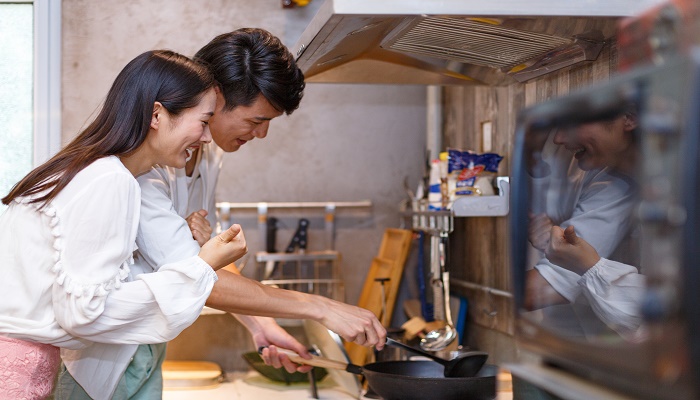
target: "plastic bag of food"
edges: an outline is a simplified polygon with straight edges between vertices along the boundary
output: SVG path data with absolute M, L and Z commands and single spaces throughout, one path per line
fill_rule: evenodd
M 488 153 L 480 154 L 469 151 L 463 151 L 455 149 L 448 149 L 448 180 L 454 185 L 454 189 L 450 188 L 450 196 L 458 197 L 465 196 L 482 195 L 482 190 L 478 189 L 477 181 L 482 185 L 484 180 L 479 178 L 491 178 L 487 181 L 491 183 L 493 176 L 497 175 L 499 163 L 504 157 L 495 153 Z

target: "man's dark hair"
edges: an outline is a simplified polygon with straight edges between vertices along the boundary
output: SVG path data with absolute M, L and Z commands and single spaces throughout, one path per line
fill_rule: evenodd
M 254 28 L 243 28 L 232 32 L 220 35 L 215 38 L 196 53 L 195 60 L 206 64 L 220 85 L 225 99 L 224 109 L 230 110 L 238 106 L 250 106 L 261 93 L 277 111 L 290 114 L 299 106 L 305 85 L 302 71 L 297 67 L 294 57 L 278 38 L 265 30 Z

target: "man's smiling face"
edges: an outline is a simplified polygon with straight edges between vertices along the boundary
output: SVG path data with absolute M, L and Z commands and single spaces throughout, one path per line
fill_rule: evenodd
M 209 126 L 214 142 L 226 152 L 235 152 L 244 144 L 255 138 L 261 139 L 266 137 L 269 126 L 271 120 L 283 114 L 274 108 L 261 93 L 250 106 L 238 106 L 231 110 L 224 110 L 225 101 L 223 95 L 217 90 L 216 110 L 209 122 Z

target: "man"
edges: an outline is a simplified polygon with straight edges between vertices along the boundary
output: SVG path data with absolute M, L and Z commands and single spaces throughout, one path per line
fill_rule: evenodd
M 224 152 L 234 152 L 251 140 L 266 137 L 270 121 L 284 113 L 291 114 L 299 105 L 305 86 L 302 73 L 296 65 L 293 56 L 276 37 L 261 29 L 241 29 L 215 38 L 195 55 L 195 59 L 207 64 L 219 83 L 216 110 L 209 122 L 213 142 L 190 150 L 191 156 L 184 170 L 159 166 L 138 178 L 142 191 L 141 223 L 137 235 L 138 255 L 132 271 L 152 272 L 169 260 L 197 253 L 200 245 L 209 239 L 216 222 L 214 193 Z M 256 346 L 270 346 L 262 352 L 266 363 L 291 371 L 307 372 L 311 367 L 295 365 L 286 355 L 278 353 L 276 346 L 293 350 L 307 358 L 311 357 L 305 347 L 275 323 L 271 317 L 314 319 L 348 340 L 364 345 L 383 347 L 386 331 L 371 312 L 323 297 L 270 288 L 229 271 L 222 270 L 207 302 L 208 306 L 231 312 L 250 330 Z M 165 344 L 137 346 L 127 344 L 122 352 L 129 355 L 114 362 L 115 373 L 123 374 L 111 398 L 120 399 L 152 399 L 161 397 L 162 383 L 160 366 L 165 356 Z M 99 383 L 88 382 L 89 371 L 80 369 L 80 360 L 92 356 L 88 351 L 65 357 L 56 392 L 56 399 L 88 398 L 98 392 Z

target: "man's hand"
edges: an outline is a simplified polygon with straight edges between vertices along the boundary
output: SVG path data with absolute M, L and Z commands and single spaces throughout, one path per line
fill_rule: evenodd
M 261 317 L 238 317 L 243 323 L 242 318 L 250 319 L 251 318 L 255 319 L 254 327 L 244 323 L 251 333 L 256 348 L 264 347 L 261 356 L 265 363 L 276 368 L 284 367 L 287 372 L 291 373 L 296 372 L 305 373 L 310 371 L 314 367 L 307 365 L 300 365 L 293 362 L 284 354 L 278 351 L 277 347 L 292 350 L 304 358 L 310 359 L 311 355 L 305 347 L 271 318 Z
M 322 318 L 318 321 L 332 331 L 335 332 L 346 340 L 364 346 L 375 346 L 376 350 L 381 350 L 384 346 L 386 342 L 386 330 L 381 324 L 377 318 L 371 311 L 344 303 L 329 299 L 324 297 L 320 297 L 318 302 L 324 301 L 325 310 L 322 314 Z
M 210 239 L 213 231 L 208 220 L 205 218 L 208 214 L 207 210 L 202 209 L 191 214 L 186 218 L 185 218 L 192 233 L 193 238 L 202 246 Z

